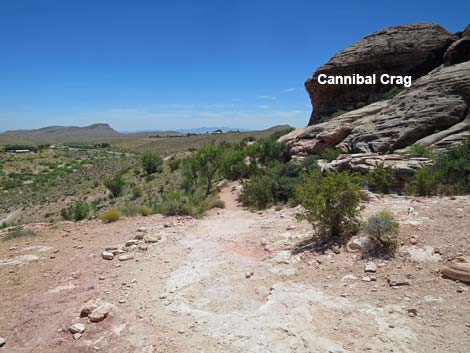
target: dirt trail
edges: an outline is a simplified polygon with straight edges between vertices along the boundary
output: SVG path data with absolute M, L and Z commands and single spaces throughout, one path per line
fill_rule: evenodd
M 43 225 L 45 236 L 0 245 L 0 259 L 13 259 L 33 253 L 39 258 L 32 262 L 0 266 L 2 311 L 0 315 L 0 336 L 7 338 L 7 352 L 163 352 L 173 353 L 194 352 L 241 352 L 245 353 L 326 352 L 466 352 L 467 346 L 470 300 L 467 288 L 455 282 L 442 279 L 434 272 L 439 264 L 399 259 L 380 265 L 375 282 L 362 281 L 364 262 L 357 255 L 348 253 L 317 255 L 308 254 L 292 255 L 291 246 L 311 235 L 310 225 L 293 221 L 295 209 L 252 213 L 237 207 L 235 185 L 229 185 L 220 193 L 228 208 L 213 213 L 201 220 L 155 216 L 121 221 L 110 225 L 88 222 L 79 225 L 66 223 L 55 228 Z M 367 212 L 387 206 L 402 218 L 404 238 L 419 227 L 425 231 L 436 222 L 444 226 L 442 216 L 454 227 L 453 242 L 460 252 L 469 252 L 464 232 L 469 221 L 457 216 L 470 210 L 469 200 L 416 203 L 410 199 L 387 198 L 368 205 Z M 161 236 L 161 240 L 142 253 L 137 253 L 132 261 L 104 261 L 99 255 L 104 247 L 124 242 L 135 235 L 139 227 L 145 227 L 148 234 Z M 81 304 L 92 298 L 103 298 L 114 304 L 112 315 L 99 323 L 93 324 L 77 317 Z M 386 281 L 389 273 L 410 274 L 411 286 L 390 289 Z M 74 341 L 66 327 L 79 320 L 87 325 L 87 330 L 79 341 Z M 436 246 L 438 233 L 428 233 L 423 245 Z M 449 202 L 461 211 L 448 212 Z M 419 316 L 409 316 L 409 309 L 416 309 Z

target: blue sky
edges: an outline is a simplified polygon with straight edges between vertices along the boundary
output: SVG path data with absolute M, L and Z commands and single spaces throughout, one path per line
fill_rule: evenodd
M 204 126 L 226 126 L 242 128 L 265 128 L 277 124 L 306 125 L 312 107 L 302 84 L 320 64 L 325 62 L 336 52 L 372 32 L 387 26 L 417 22 L 437 22 L 452 32 L 463 29 L 469 20 L 470 1 L 321 1 L 226 1 L 222 0 L 174 1 L 27 0 L 0 0 L 0 130 L 36 128 L 49 125 L 85 125 L 97 122 L 107 122 L 118 130 L 171 129 Z

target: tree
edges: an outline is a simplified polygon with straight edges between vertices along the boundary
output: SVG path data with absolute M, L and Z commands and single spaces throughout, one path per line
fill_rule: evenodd
M 320 240 L 324 243 L 337 243 L 348 239 L 353 233 L 359 229 L 359 216 L 362 208 L 360 204 L 361 198 L 360 178 L 356 175 L 345 172 L 339 173 L 330 173 L 323 177 L 318 178 L 318 174 L 313 174 L 316 178 L 306 178 L 304 182 L 298 188 L 296 192 L 297 199 L 306 210 L 296 216 L 300 219 L 305 219 L 313 225 L 318 227 Z
M 151 152 L 145 152 L 142 157 L 142 166 L 144 170 L 148 175 L 153 174 L 157 172 L 161 172 L 163 164 L 163 160 L 158 154 Z

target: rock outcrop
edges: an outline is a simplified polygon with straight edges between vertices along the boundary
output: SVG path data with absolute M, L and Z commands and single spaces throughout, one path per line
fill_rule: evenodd
M 384 93 L 390 90 L 392 86 L 377 84 L 372 86 L 368 85 L 319 85 L 318 80 L 319 74 L 336 75 L 350 75 L 358 73 L 362 75 L 380 74 L 385 73 L 392 75 L 409 75 L 416 79 L 426 74 L 443 63 L 443 56 L 449 46 L 459 38 L 438 25 L 429 23 L 420 23 L 386 28 L 367 36 L 333 56 L 330 61 L 316 70 L 312 77 L 306 81 L 305 86 L 308 92 L 313 106 L 313 110 L 309 125 L 316 123 L 323 117 L 329 116 L 340 110 L 351 110 L 359 105 L 369 104 L 383 98 Z M 448 54 L 453 58 L 455 54 Z
M 295 130 L 280 139 L 286 141 L 291 155 L 305 156 L 311 154 L 321 154 L 327 147 L 334 147 L 339 148 L 346 153 L 372 153 L 389 154 L 407 147 L 414 143 L 418 143 L 438 148 L 449 147 L 470 137 L 470 60 L 462 63 L 446 67 L 441 66 L 420 78 L 409 88 L 405 90 L 390 100 L 377 102 L 356 110 L 346 113 L 322 123 Z

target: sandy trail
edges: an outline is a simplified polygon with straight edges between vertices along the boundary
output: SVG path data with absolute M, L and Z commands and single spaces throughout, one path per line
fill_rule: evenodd
M 238 207 L 236 185 L 229 185 L 220 193 L 228 208 L 212 212 L 204 219 L 150 217 L 125 220 L 108 225 L 92 222 L 44 227 L 46 236 L 0 245 L 0 259 L 16 259 L 33 254 L 39 259 L 14 265 L 0 265 L 3 286 L 0 291 L 3 309 L 0 315 L 0 336 L 7 338 L 7 352 L 137 352 L 141 353 L 226 352 L 280 353 L 291 352 L 428 352 L 436 348 L 440 352 L 465 352 L 468 343 L 465 312 L 470 309 L 467 291 L 455 296 L 461 285 L 441 278 L 433 272 L 438 264 L 396 260 L 385 264 L 378 270 L 376 282 L 362 282 L 364 261 L 352 254 L 291 255 L 292 245 L 311 235 L 310 225 L 294 222 L 295 209 L 251 213 Z M 409 214 L 410 200 L 389 198 L 367 207 L 382 208 L 385 203 L 401 217 L 405 235 L 419 227 L 428 231 L 424 222 L 443 225 L 442 217 L 457 217 L 448 221 L 454 228 L 454 243 L 463 253 L 469 250 L 464 234 L 467 223 L 460 215 L 470 210 L 469 200 L 457 201 L 459 212 L 446 212 L 449 204 L 413 203 L 418 215 Z M 140 227 L 145 227 L 148 234 L 158 234 L 162 239 L 143 253 L 137 252 L 133 261 L 104 261 L 99 255 L 106 246 L 122 243 L 134 236 Z M 91 298 L 102 298 L 114 304 L 112 315 L 100 323 L 92 324 L 76 317 L 82 304 Z M 393 272 L 411 274 L 413 286 L 394 289 L 387 285 L 387 274 Z M 74 322 L 86 322 L 87 330 L 80 340 L 74 341 L 66 328 Z M 417 308 L 419 315 L 413 318 L 408 315 L 409 308 Z M 428 238 L 429 244 L 434 245 L 434 238 Z

